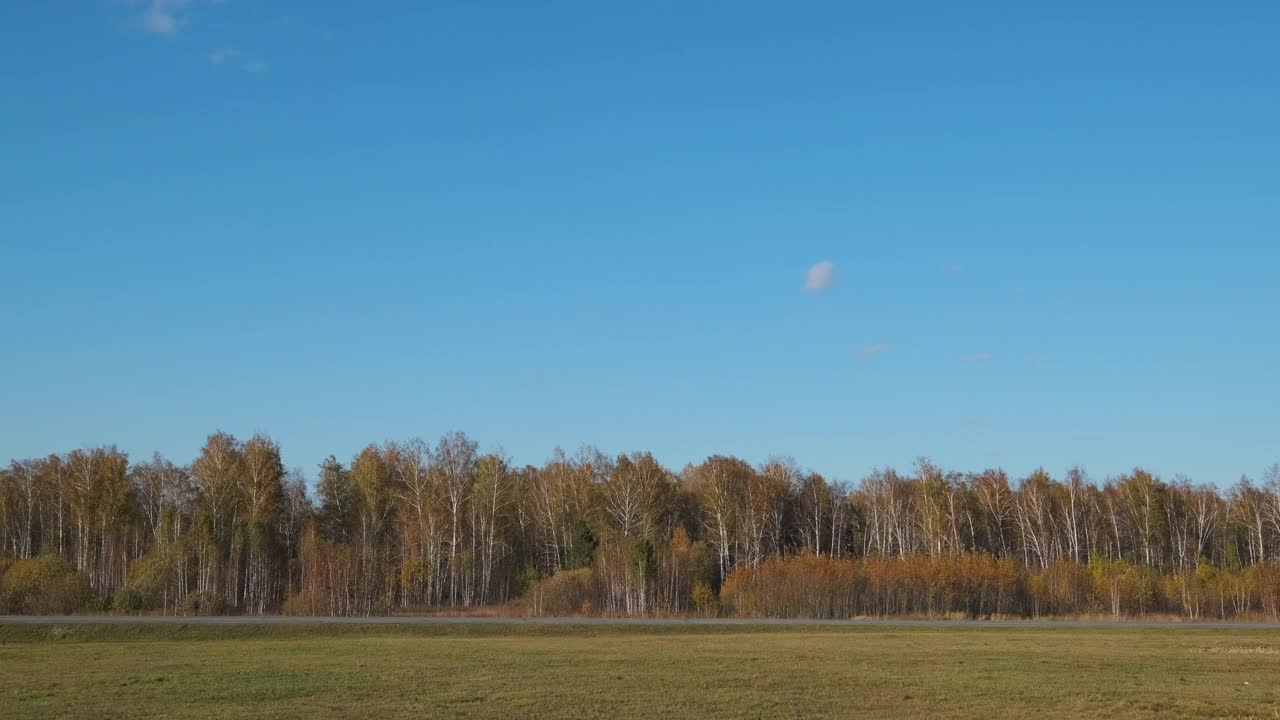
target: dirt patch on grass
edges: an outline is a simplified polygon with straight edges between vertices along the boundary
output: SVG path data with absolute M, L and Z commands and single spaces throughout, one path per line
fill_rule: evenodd
M 1227 646 L 1225 647 L 1214 647 L 1208 648 L 1202 651 L 1210 654 L 1231 655 L 1280 655 L 1280 647 L 1260 646 Z

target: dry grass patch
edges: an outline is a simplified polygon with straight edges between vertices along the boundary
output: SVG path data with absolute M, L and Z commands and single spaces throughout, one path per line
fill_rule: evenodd
M 556 718 L 795 718 L 824 717 L 1036 718 L 1280 717 L 1280 656 L 1255 650 L 1274 648 L 1280 631 L 1262 629 L 935 627 L 761 627 L 518 626 L 505 625 L 381 626 L 364 631 L 338 626 L 106 627 L 69 633 L 0 627 L 0 717 L 203 718 Z

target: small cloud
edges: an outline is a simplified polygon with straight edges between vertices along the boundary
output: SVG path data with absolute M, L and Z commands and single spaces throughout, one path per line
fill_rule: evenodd
M 166 36 L 173 36 L 184 26 L 191 24 L 185 10 L 197 3 L 213 5 L 220 5 L 225 0 L 131 0 L 132 4 L 140 4 L 145 6 L 141 17 L 142 29 L 149 33 Z
M 988 362 L 992 359 L 992 355 L 987 352 L 977 352 L 964 357 L 963 360 L 966 364 L 983 364 Z
M 188 22 L 181 14 L 182 8 L 189 4 L 190 0 L 149 0 L 142 16 L 143 29 L 150 33 L 167 36 L 172 36 L 184 25 Z
M 829 261 L 821 261 L 812 266 L 807 272 L 806 281 L 806 289 L 812 291 L 819 291 L 824 290 L 832 286 L 835 281 L 834 264 Z
M 213 64 L 220 64 L 228 60 L 235 59 L 243 54 L 239 49 L 230 47 L 214 49 L 208 56 L 209 61 Z
M 1033 352 L 1027 353 L 1024 357 L 1025 361 L 1029 364 L 1036 365 L 1040 363 L 1043 359 L 1043 357 L 1040 353 Z
M 944 267 L 944 271 L 949 274 L 963 274 L 966 270 L 966 265 L 959 263 L 954 263 Z
M 890 351 L 890 345 L 883 343 L 873 343 L 875 344 L 863 345 L 855 350 L 855 356 L 859 358 L 868 358 Z
M 220 65 L 240 60 L 239 68 L 245 72 L 258 73 L 265 71 L 267 67 L 266 62 L 251 55 L 237 48 L 231 47 L 226 47 L 212 50 L 208 55 L 209 63 L 216 65 Z

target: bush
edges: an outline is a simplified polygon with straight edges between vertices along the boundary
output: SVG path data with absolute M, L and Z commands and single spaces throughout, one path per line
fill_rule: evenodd
M 57 556 L 47 555 L 15 561 L 6 570 L 0 583 L 0 604 L 9 612 L 38 615 L 43 614 L 68 614 L 80 611 L 91 595 L 88 579 L 68 562 Z
M 111 598 L 94 591 L 90 590 L 87 596 L 80 605 L 80 613 L 99 614 L 108 612 L 111 608 Z
M 549 577 L 537 582 L 524 597 L 532 614 L 539 615 L 562 616 L 594 611 L 595 584 L 593 572 L 589 567 L 575 570 L 562 570 Z
M 717 615 L 719 611 L 719 601 L 713 589 L 706 583 L 699 581 L 693 584 L 691 596 L 693 606 L 697 614 L 703 617 L 709 617 Z
M 291 616 L 312 616 L 316 614 L 315 609 L 316 605 L 313 600 L 312 594 L 306 591 L 302 591 L 289 596 L 283 603 L 281 609 L 281 614 Z
M 222 614 L 225 610 L 225 601 L 219 596 L 212 593 L 200 592 L 193 592 L 187 595 L 183 603 L 183 614 L 188 615 L 206 616 Z
M 168 590 L 177 586 L 177 569 L 181 563 L 181 555 L 177 548 L 167 547 L 135 560 L 129 566 L 127 585 L 139 592 L 140 610 L 160 608 L 168 609 L 166 606 L 173 597 Z
M 540 581 L 543 579 L 543 575 L 534 567 L 526 567 L 517 575 L 515 580 L 517 597 L 523 596 Z
M 114 594 L 112 602 L 112 608 L 115 612 L 126 613 L 137 613 L 143 609 L 143 597 L 141 592 L 135 588 L 126 585 L 120 587 Z

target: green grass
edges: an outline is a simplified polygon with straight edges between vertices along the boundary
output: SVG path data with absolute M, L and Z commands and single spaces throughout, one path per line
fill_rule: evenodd
M 0 718 L 346 718 L 634 718 L 667 717 L 713 718 L 850 717 L 1000 718 L 1280 717 L 1280 631 L 1263 629 L 942 627 L 588 626 L 475 625 L 367 626 L 0 625 Z

